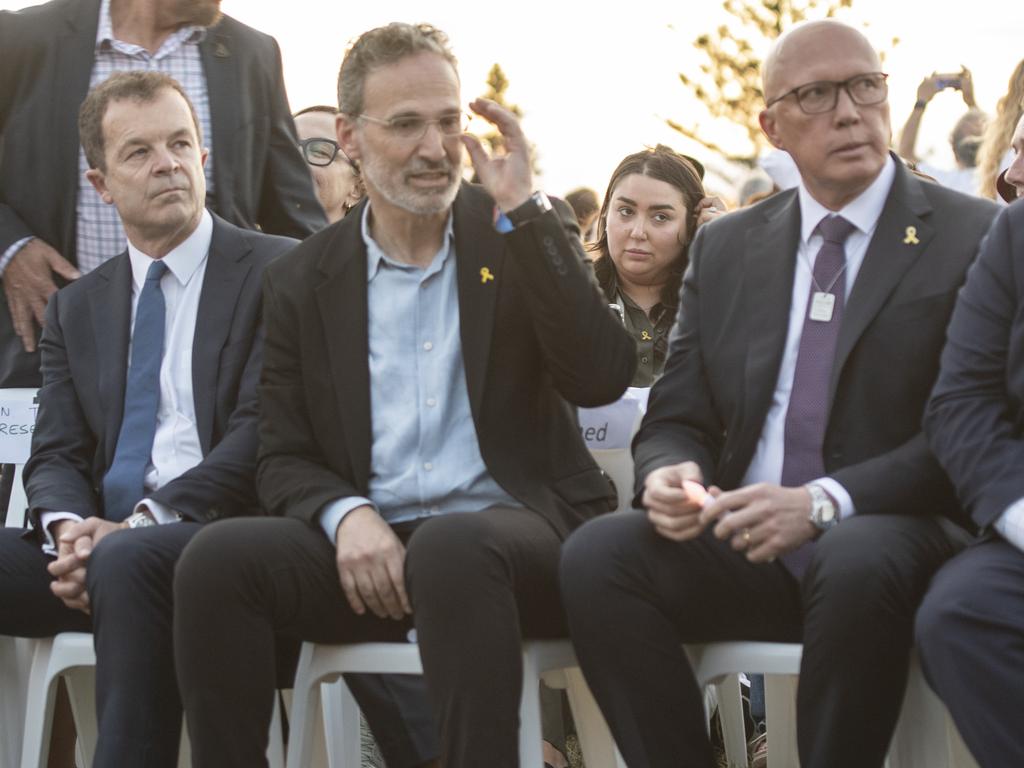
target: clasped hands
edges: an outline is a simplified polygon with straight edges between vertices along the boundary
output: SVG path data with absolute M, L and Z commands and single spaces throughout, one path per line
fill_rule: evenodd
M 127 527 L 127 523 L 118 523 L 95 517 L 90 517 L 80 521 L 60 520 L 52 526 L 53 536 L 57 544 L 58 558 L 49 564 L 47 569 L 54 579 L 50 586 L 54 595 L 62 600 L 67 607 L 90 614 L 90 604 L 86 584 L 86 570 L 89 557 L 100 540 L 114 531 Z
M 714 524 L 713 533 L 717 538 L 730 542 L 733 549 L 744 552 L 750 562 L 768 562 L 795 549 L 816 536 L 818 531 L 810 520 L 811 500 L 809 492 L 803 487 L 789 488 L 767 483 L 754 484 L 726 493 L 714 485 L 707 490 L 713 501 L 705 504 L 684 488 L 684 481 L 703 483 L 701 470 L 693 461 L 654 469 L 646 478 L 642 501 L 649 520 L 660 535 L 675 541 L 685 541 L 696 538 L 710 525 Z

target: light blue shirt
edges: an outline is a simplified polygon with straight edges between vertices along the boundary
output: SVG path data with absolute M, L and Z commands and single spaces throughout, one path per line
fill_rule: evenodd
M 361 231 L 367 250 L 368 329 L 372 442 L 368 497 L 346 497 L 327 504 L 319 517 L 322 529 L 333 542 L 344 515 L 360 505 L 372 505 L 389 524 L 453 512 L 473 512 L 494 506 L 523 506 L 496 484 L 483 462 L 471 412 L 461 348 L 457 274 L 452 219 L 449 215 L 442 246 L 426 269 L 391 260 L 372 238 L 369 229 L 370 205 L 365 206 Z

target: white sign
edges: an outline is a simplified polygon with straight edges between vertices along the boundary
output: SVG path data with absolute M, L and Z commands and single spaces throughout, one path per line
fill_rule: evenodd
M 32 388 L 25 389 L 0 389 L 0 463 L 24 464 L 30 455 L 32 434 L 34 430 L 38 406 L 35 401 L 37 390 Z
M 582 436 L 588 447 L 593 450 L 614 450 L 628 448 L 639 421 L 642 416 L 645 403 L 628 391 L 624 397 L 614 403 L 596 408 L 578 408 L 579 427 Z

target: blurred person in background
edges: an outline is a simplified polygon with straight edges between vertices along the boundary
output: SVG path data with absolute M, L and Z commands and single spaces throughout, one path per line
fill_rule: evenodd
M 300 148 L 312 174 L 317 196 L 325 210 L 329 223 L 333 223 L 344 217 L 363 197 L 364 189 L 358 168 L 340 149 L 336 140 L 335 117 L 339 111 L 333 106 L 317 105 L 300 110 L 294 117 Z
M 724 204 L 717 198 L 707 198 L 703 185 L 704 168 L 697 160 L 678 153 L 663 144 L 624 157 L 613 173 L 597 219 L 597 238 L 590 250 L 597 255 L 593 266 L 602 291 L 636 342 L 638 366 L 631 386 L 650 387 L 663 370 L 668 346 L 668 335 L 675 319 L 682 276 L 688 263 L 688 248 L 699 225 L 724 212 Z
M 1011 203 L 1020 197 L 1024 197 L 1024 115 L 1017 124 L 1011 139 L 1009 155 L 1012 159 L 1008 167 L 999 174 L 996 184 L 999 197 L 1007 203 Z
M 1010 77 L 1006 94 L 998 101 L 995 115 L 989 124 L 978 153 L 979 194 L 988 198 L 1000 200 L 995 183 L 1002 171 L 1008 167 L 1013 159 L 1013 151 L 1009 149 L 1016 124 L 1024 112 L 1024 59 L 1016 67 Z
M 977 108 L 974 95 L 972 74 L 965 66 L 959 73 L 938 74 L 934 72 L 923 79 L 917 90 L 917 100 L 902 130 L 897 153 L 902 157 L 915 163 L 917 168 L 943 185 L 968 194 L 976 194 L 978 190 L 977 165 L 977 156 L 987 122 L 986 114 Z M 915 149 L 920 126 L 927 105 L 940 92 L 946 89 L 958 90 L 969 110 L 956 122 L 950 137 L 950 142 L 956 165 L 956 169 L 944 169 L 919 160 Z
M 591 243 L 594 239 L 596 221 L 600 207 L 596 192 L 588 187 L 579 187 L 567 193 L 566 200 L 573 209 L 580 227 L 583 243 Z

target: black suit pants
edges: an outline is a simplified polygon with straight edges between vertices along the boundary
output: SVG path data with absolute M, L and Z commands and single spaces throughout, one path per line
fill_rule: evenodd
M 1024 765 L 1024 748 L 1019 729 L 1019 716 L 1024 710 L 1024 688 L 1019 677 L 1024 666 L 1024 553 L 1000 538 L 990 538 L 974 544 L 945 565 L 936 575 L 916 619 L 916 638 L 925 675 L 940 698 L 946 703 L 971 753 L 982 768 Z
M 804 643 L 798 698 L 798 741 L 803 768 L 869 768 L 882 765 L 897 718 L 907 675 L 914 613 L 932 574 L 958 548 L 942 525 L 929 518 L 866 515 L 850 518 L 822 537 L 801 586 L 780 563 L 753 564 L 707 532 L 691 542 L 675 543 L 658 535 L 642 513 L 632 512 L 595 519 L 576 532 L 565 545 L 561 569 L 563 596 L 571 633 L 582 668 L 630 768 L 709 768 L 715 764 L 704 726 L 703 699 L 680 643 L 747 640 Z
M 407 641 L 409 629 L 416 628 L 431 707 L 441 730 L 442 763 L 448 768 L 517 767 L 518 713 L 521 685 L 521 637 L 563 637 L 565 630 L 556 584 L 560 541 L 551 526 L 537 514 L 523 509 L 492 508 L 481 512 L 444 515 L 395 530 L 407 541 L 405 579 L 415 615 L 402 621 L 355 615 L 340 588 L 333 546 L 319 529 L 294 519 L 261 519 L 243 527 L 228 521 L 203 531 L 184 553 L 176 577 L 175 633 L 178 674 L 192 739 L 194 768 L 249 768 L 265 764 L 266 728 L 271 716 L 273 681 L 269 668 L 274 633 L 315 642 Z M 378 739 L 387 739 L 381 724 L 365 712 Z

